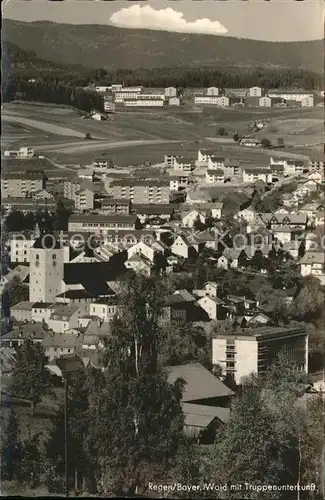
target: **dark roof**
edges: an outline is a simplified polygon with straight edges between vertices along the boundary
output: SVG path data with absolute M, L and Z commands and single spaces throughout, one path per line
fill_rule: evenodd
M 104 206 L 107 205 L 128 205 L 130 204 L 130 200 L 129 199 L 121 198 L 113 198 L 105 197 L 102 202 L 103 207 Z
M 209 169 L 207 170 L 208 174 L 222 176 L 224 176 L 224 171 L 220 169 L 218 170 L 213 169 Z
M 40 237 L 36 239 L 33 245 L 33 248 L 38 249 L 61 249 L 62 245 L 60 241 L 52 234 L 45 234 L 40 236 Z
M 7 179 L 40 179 L 40 180 L 44 178 L 44 171 L 40 170 L 26 170 L 26 166 L 25 165 L 25 170 L 20 172 L 16 172 L 8 171 L 4 174 L 4 178 Z
M 90 263 L 68 263 L 64 264 L 64 280 L 67 285 L 78 284 L 82 284 L 87 292 L 91 294 L 94 298 L 100 295 L 112 295 L 113 293 L 112 289 L 107 285 L 107 281 L 114 281 L 126 271 L 124 265 L 117 265 L 116 262 L 94 262 Z
M 72 214 L 69 219 L 69 222 L 86 222 L 93 223 L 91 222 L 100 223 L 98 222 L 107 223 L 113 222 L 120 223 L 136 223 L 137 219 L 136 215 L 122 215 L 110 214 L 106 215 L 96 214 L 87 215 L 77 214 Z
M 175 208 L 175 206 L 170 204 L 132 204 L 132 212 L 139 214 L 157 215 L 164 214 L 172 214 Z
M 32 308 L 35 309 L 47 309 L 51 307 L 51 306 L 54 307 L 56 306 L 56 304 L 52 302 L 46 303 L 48 302 L 35 302 L 37 303 L 33 303 Z
M 95 295 L 90 294 L 90 293 L 85 290 L 81 289 L 71 289 L 73 290 L 68 290 L 57 295 L 57 297 L 69 299 L 92 299 L 92 298 L 97 296 L 97 294 Z

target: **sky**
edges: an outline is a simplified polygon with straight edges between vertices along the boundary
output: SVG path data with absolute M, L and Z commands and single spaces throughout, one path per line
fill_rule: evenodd
M 67 0 L 57 2 L 46 0 L 5 0 L 2 4 L 2 17 L 27 22 L 44 20 L 72 24 L 103 24 L 131 28 L 145 28 L 192 33 L 202 33 L 216 35 L 221 35 L 272 41 L 288 41 L 320 39 L 324 37 L 324 0 L 305 0 L 301 1 L 289 0 L 223 0 L 180 0 L 176 1 L 168 0 L 129 1 Z

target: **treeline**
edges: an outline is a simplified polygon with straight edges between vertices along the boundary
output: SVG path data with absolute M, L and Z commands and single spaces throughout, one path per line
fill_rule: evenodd
M 9 102 L 15 100 L 38 101 L 47 102 L 64 105 L 73 106 L 81 110 L 89 112 L 93 110 L 104 111 L 103 98 L 93 92 L 87 91 L 79 87 L 74 87 L 68 84 L 56 81 L 48 82 L 42 79 L 30 82 L 15 77 L 3 91 L 3 102 Z
M 65 65 L 52 62 L 39 58 L 31 51 L 27 51 L 6 42 L 3 46 L 3 86 L 8 88 L 10 81 L 16 86 L 31 79 L 40 79 L 47 85 L 52 85 L 53 82 L 71 87 L 83 87 L 90 84 L 107 85 L 114 83 L 122 83 L 126 85 L 141 85 L 147 87 L 167 87 L 172 85 L 179 87 L 206 87 L 215 85 L 222 88 L 242 88 L 257 85 L 263 88 L 296 88 L 310 90 L 323 88 L 323 75 L 301 69 L 254 67 L 241 67 L 225 66 L 217 68 L 211 66 L 198 68 L 190 67 L 161 67 L 149 69 L 144 68 L 108 70 L 101 68 L 96 70 L 78 65 Z

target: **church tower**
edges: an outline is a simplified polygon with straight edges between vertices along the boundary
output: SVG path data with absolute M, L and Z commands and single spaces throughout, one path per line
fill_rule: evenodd
M 51 226 L 46 219 L 42 219 L 39 223 L 39 236 L 35 241 L 30 250 L 30 292 L 29 300 L 32 302 L 55 302 L 55 297 L 62 291 L 62 283 L 64 271 L 64 254 L 63 245 L 54 234 Z

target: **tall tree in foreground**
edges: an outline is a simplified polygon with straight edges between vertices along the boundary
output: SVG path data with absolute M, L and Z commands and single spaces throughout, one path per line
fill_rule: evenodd
M 28 399 L 31 401 L 31 405 L 32 413 L 34 413 L 35 406 L 45 394 L 51 392 L 50 388 L 51 384 L 50 373 L 46 367 L 48 359 L 45 355 L 44 349 L 40 343 L 33 342 L 28 338 L 22 345 L 17 348 L 17 352 L 16 363 L 12 375 L 12 390 L 14 395 L 20 397 Z
M 105 369 L 92 374 L 89 381 L 89 413 L 92 419 L 87 441 L 89 451 L 100 467 L 101 472 L 99 480 L 103 492 L 111 491 L 117 494 L 131 494 L 144 492 L 148 485 L 148 477 L 154 481 L 163 478 L 177 453 L 183 434 L 183 416 L 180 403 L 182 394 L 182 381 L 177 382 L 173 385 L 168 383 L 167 374 L 159 368 L 157 361 L 159 345 L 159 320 L 161 304 L 161 294 L 157 285 L 153 280 L 142 276 L 130 276 L 121 287 L 119 301 L 119 313 L 113 324 L 111 336 L 107 343 L 104 361 Z

